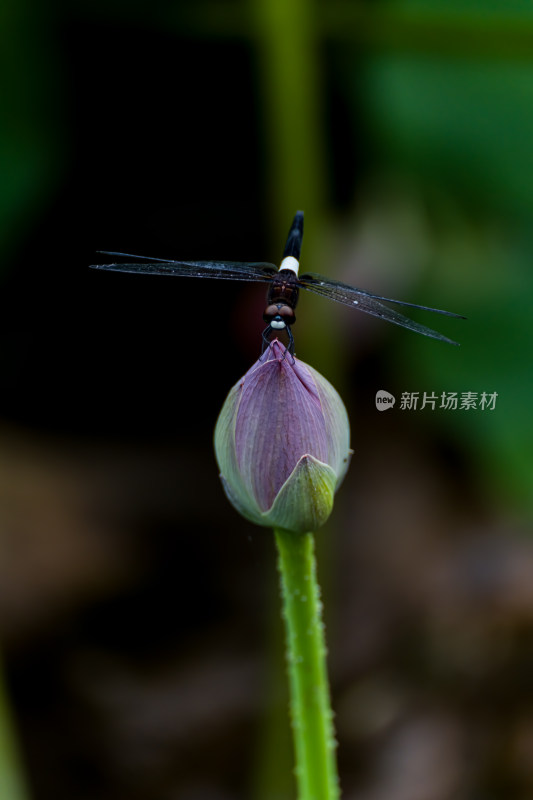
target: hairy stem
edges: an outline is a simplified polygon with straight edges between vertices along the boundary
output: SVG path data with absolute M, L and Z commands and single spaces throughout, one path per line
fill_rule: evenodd
M 326 664 L 326 650 L 314 551 L 313 533 L 300 534 L 282 529 L 274 529 L 278 549 L 283 603 L 283 615 L 286 627 L 288 668 L 290 683 L 292 724 L 296 763 L 295 771 L 297 782 L 299 800 L 339 800 L 339 789 L 335 753 L 335 743 Z

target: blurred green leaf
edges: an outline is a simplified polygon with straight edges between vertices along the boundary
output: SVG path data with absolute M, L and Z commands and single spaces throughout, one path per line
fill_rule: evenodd
M 0 186 L 0 248 L 4 250 L 30 227 L 34 215 L 63 170 L 64 164 L 64 143 L 63 121 L 58 100 L 58 93 L 61 84 L 55 62 L 57 51 L 53 47 L 50 29 L 51 20 L 42 12 L 46 10 L 30 0 L 7 0 L 3 3 L 0 19 L 0 171 L 2 175 Z
M 405 204 L 414 185 L 419 198 L 419 213 L 428 232 L 426 271 L 414 302 L 430 303 L 467 315 L 468 322 L 439 327 L 462 344 L 461 349 L 429 346 L 424 340 L 394 339 L 395 374 L 402 390 L 499 392 L 495 411 L 435 412 L 435 421 L 466 446 L 481 476 L 488 480 L 494 494 L 533 513 L 531 490 L 533 475 L 533 435 L 529 421 L 533 378 L 529 365 L 531 307 L 533 298 L 532 241 L 529 229 L 533 195 L 533 148 L 533 60 L 496 58 L 453 56 L 453 38 L 448 53 L 375 51 L 362 62 L 354 50 L 345 49 L 339 63 L 351 89 L 352 104 L 359 106 L 370 155 L 369 172 L 405 183 Z M 383 14 L 390 8 L 416 14 L 416 9 L 452 12 L 450 5 L 440 3 L 395 3 L 382 6 Z M 531 19 L 532 6 L 514 2 L 510 19 L 519 20 L 521 9 Z M 503 12 L 507 6 L 491 3 L 491 10 Z M 479 4 L 469 4 L 462 11 L 479 9 Z

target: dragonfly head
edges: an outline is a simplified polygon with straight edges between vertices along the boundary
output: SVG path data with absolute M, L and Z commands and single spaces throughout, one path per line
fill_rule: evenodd
M 263 316 L 264 321 L 268 323 L 273 330 L 282 330 L 292 325 L 296 321 L 294 310 L 288 305 L 281 303 L 271 304 L 265 309 Z

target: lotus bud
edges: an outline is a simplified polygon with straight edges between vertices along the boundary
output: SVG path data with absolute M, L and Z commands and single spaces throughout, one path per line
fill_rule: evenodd
M 346 473 L 350 458 L 348 417 L 340 396 L 329 382 L 314 369 L 291 356 L 278 340 L 274 340 L 263 355 L 230 391 L 219 416 L 215 431 L 215 452 L 224 488 L 229 500 L 244 517 L 256 524 L 299 532 L 313 531 L 327 520 L 332 510 L 334 494 Z

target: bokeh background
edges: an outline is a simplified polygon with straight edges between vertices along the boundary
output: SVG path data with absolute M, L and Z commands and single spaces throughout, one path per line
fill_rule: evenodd
M 259 354 L 263 287 L 89 271 L 101 248 L 172 258 L 278 261 L 294 211 L 306 210 L 303 266 L 378 293 L 463 313 L 467 322 L 413 312 L 413 317 L 462 343 L 457 349 L 312 297 L 301 297 L 295 334 L 298 356 L 320 370 L 342 392 L 352 421 L 354 458 L 330 523 L 318 534 L 319 570 L 325 602 L 341 781 L 345 800 L 524 800 L 533 796 L 533 622 L 531 305 L 533 297 L 533 12 L 528 2 L 316 0 L 83 1 L 4 0 L 1 17 L 0 236 L 0 636 L 2 659 L 0 796 L 5 800 L 287 800 L 295 796 L 273 535 L 241 520 L 223 497 L 212 452 L 212 432 L 223 397 Z M 399 409 L 402 392 L 498 393 L 494 410 Z M 381 388 L 398 398 L 394 409 L 380 414 L 373 399 Z

